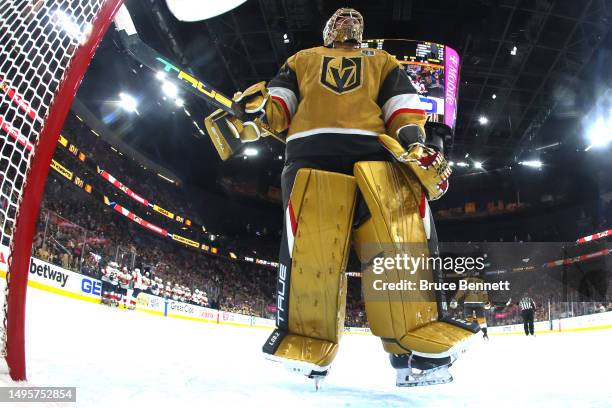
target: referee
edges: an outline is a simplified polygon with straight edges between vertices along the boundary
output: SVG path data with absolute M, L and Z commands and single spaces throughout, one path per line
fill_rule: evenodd
M 532 298 L 524 296 L 518 303 L 521 313 L 523 320 L 525 335 L 528 336 L 530 335 L 535 336 L 534 331 L 534 318 L 536 307 L 536 305 Z

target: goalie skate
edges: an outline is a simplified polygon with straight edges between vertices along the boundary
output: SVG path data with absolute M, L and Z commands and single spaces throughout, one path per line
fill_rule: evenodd
M 392 365 L 396 370 L 396 385 L 400 387 L 409 387 L 430 385 L 448 383 L 454 379 L 448 370 L 455 358 L 448 357 L 437 359 L 405 354 L 401 355 L 390 354 L 389 358 Z
M 451 365 L 446 365 L 427 370 L 421 370 L 414 368 L 397 369 L 396 385 L 399 387 L 408 387 L 423 386 L 448 383 L 454 380 L 448 369 Z
M 329 366 L 323 367 L 314 364 L 301 361 L 288 359 L 272 355 L 264 352 L 264 357 L 269 360 L 281 364 L 287 370 L 293 373 L 305 376 L 310 379 L 314 380 L 315 388 L 318 392 L 322 382 L 328 374 L 330 368 Z

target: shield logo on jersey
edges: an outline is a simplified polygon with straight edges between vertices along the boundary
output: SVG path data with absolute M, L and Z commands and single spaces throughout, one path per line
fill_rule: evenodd
M 332 91 L 338 94 L 346 93 L 354 90 L 360 87 L 362 83 L 362 57 L 341 57 L 323 56 L 322 66 L 320 80 L 321 84 Z

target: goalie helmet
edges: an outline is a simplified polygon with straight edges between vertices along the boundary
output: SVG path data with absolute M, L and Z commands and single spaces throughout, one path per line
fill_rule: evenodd
M 362 39 L 364 24 L 362 15 L 356 10 L 351 8 L 340 8 L 333 14 L 327 22 L 323 32 L 323 36 L 324 46 L 331 46 L 335 41 L 340 42 L 347 42 L 352 41 L 358 43 L 362 42 Z

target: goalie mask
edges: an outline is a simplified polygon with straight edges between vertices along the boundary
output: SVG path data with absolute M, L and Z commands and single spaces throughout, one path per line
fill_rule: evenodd
M 323 32 L 323 40 L 325 46 L 330 46 L 335 42 L 353 42 L 360 43 L 362 40 L 363 30 L 364 24 L 362 15 L 354 9 L 350 8 L 340 8 L 333 14 L 327 22 Z

